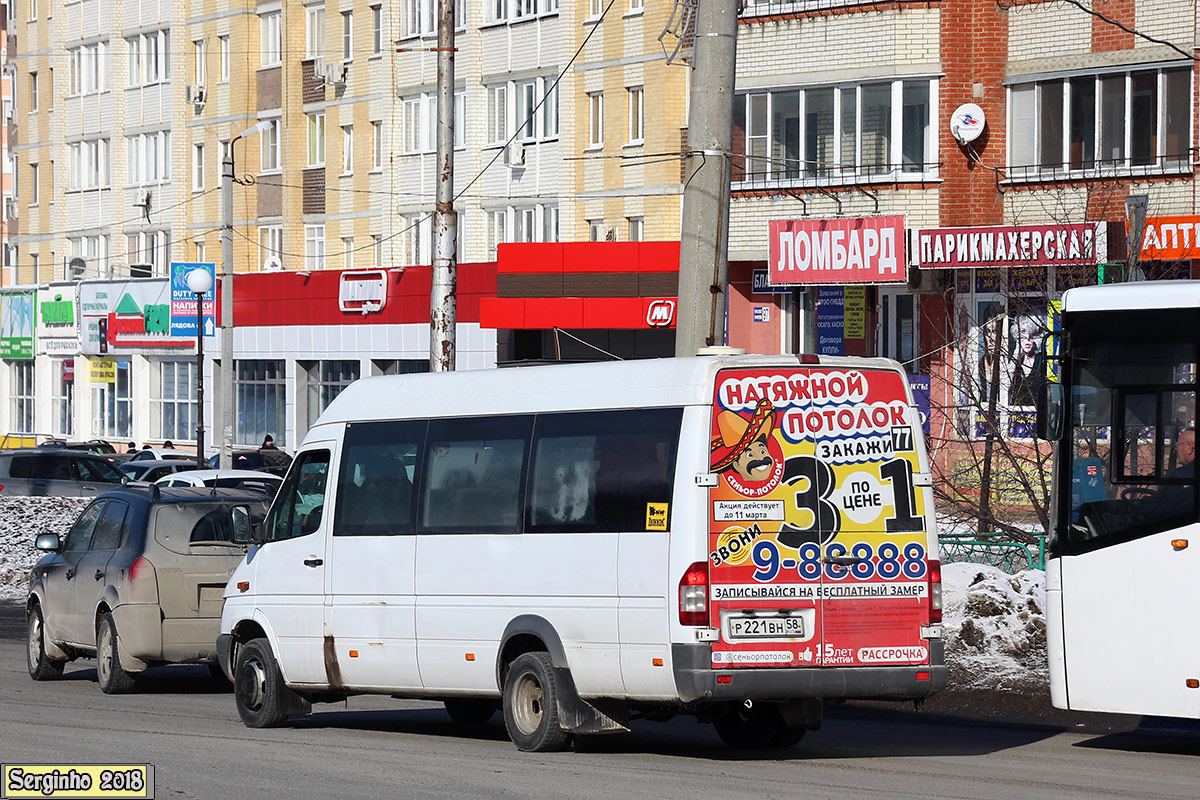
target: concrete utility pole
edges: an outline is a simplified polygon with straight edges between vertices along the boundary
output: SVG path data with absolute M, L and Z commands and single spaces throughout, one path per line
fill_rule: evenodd
M 233 354 L 233 191 L 234 171 L 233 148 L 240 135 L 229 142 L 223 159 L 221 195 L 222 211 L 221 241 L 222 251 L 220 328 L 221 332 L 220 398 L 221 404 L 222 433 L 218 467 L 223 470 L 231 470 L 234 433 L 233 385 L 234 381 Z M 202 337 L 202 330 L 197 333 Z
M 439 0 L 438 8 L 437 73 L 438 94 L 437 155 L 438 180 L 434 218 L 434 251 L 430 303 L 430 330 L 429 363 L 431 372 L 454 371 L 456 364 L 456 316 L 457 216 L 453 206 L 454 102 L 454 83 L 455 25 L 454 0 Z
M 693 356 L 703 347 L 725 344 L 726 293 L 728 276 L 728 240 L 734 79 L 735 75 L 738 0 L 701 0 L 697 10 L 694 38 L 694 67 L 691 77 L 686 174 L 682 214 L 676 345 L 676 356 Z

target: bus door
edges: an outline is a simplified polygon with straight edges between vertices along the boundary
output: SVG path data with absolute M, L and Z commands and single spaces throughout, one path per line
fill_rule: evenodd
M 924 482 L 923 459 L 903 376 L 896 371 L 814 367 L 810 368 L 723 370 L 716 379 L 709 468 L 719 476 L 711 494 L 709 559 L 713 623 L 721 638 L 713 649 L 713 665 L 723 668 L 750 666 L 848 666 L 926 663 L 930 656 L 920 628 L 929 621 L 927 509 L 932 501 Z

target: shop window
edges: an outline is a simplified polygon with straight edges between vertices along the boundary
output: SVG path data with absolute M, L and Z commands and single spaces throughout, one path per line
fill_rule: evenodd
M 152 363 L 151 400 L 151 438 L 179 441 L 194 441 L 196 437 L 197 415 L 197 369 L 194 361 L 158 361 Z
M 34 361 L 10 361 L 10 404 L 11 414 L 9 426 L 13 432 L 24 433 L 31 433 L 35 432 L 34 421 Z
M 235 396 L 236 421 L 235 438 L 238 443 L 257 446 L 268 435 L 272 436 L 277 447 L 286 447 L 286 392 L 285 363 L 281 360 L 237 360 L 235 364 Z

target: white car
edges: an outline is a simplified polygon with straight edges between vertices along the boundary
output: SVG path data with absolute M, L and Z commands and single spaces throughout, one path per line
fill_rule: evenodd
M 145 448 L 138 451 L 128 459 L 131 462 L 145 460 L 190 460 L 194 463 L 196 458 L 195 454 L 185 451 L 172 448 Z
M 191 470 L 167 475 L 155 481 L 158 485 L 170 487 L 180 487 L 184 486 L 250 489 L 260 489 L 270 497 L 274 496 L 282 480 L 279 476 L 259 471 L 245 470 Z

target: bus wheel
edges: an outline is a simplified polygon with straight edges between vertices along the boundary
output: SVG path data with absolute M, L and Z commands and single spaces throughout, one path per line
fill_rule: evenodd
M 773 747 L 789 746 L 798 742 L 804 733 L 804 729 L 793 728 L 786 725 L 777 707 L 772 704 L 756 704 L 749 708 L 739 705 L 728 713 L 714 720 L 715 731 L 724 743 L 733 749 L 752 750 Z
M 247 727 L 258 728 L 278 727 L 287 721 L 291 690 L 286 687 L 269 643 L 262 637 L 250 641 L 239 648 L 235 672 L 234 689 L 235 701 L 240 718 Z
M 496 707 L 494 702 L 487 700 L 460 698 L 449 698 L 444 701 L 445 709 L 452 720 L 459 724 L 482 724 L 488 722 L 495 713 Z
M 557 697 L 558 689 L 551 659 L 546 652 L 524 653 L 515 659 L 510 667 L 505 681 L 503 699 L 505 725 L 512 740 L 521 751 L 548 752 L 561 750 L 568 743 L 569 733 L 560 726 Z

